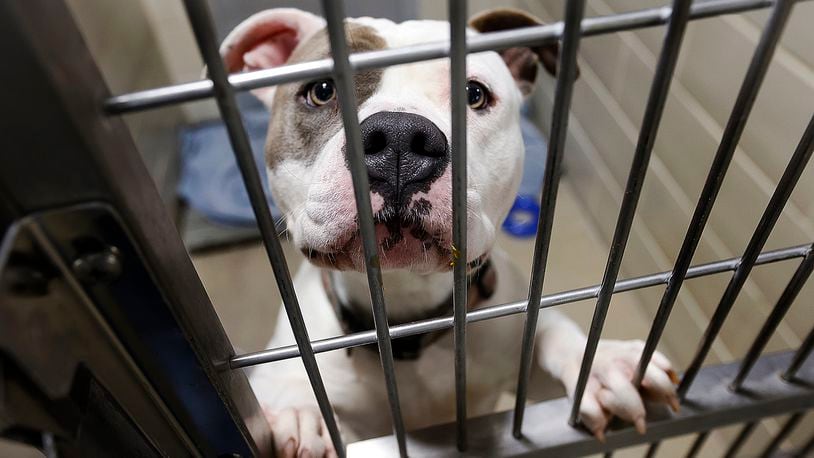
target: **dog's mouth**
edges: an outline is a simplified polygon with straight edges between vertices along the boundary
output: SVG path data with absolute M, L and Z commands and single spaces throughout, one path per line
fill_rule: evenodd
M 454 250 L 451 241 L 451 234 L 446 230 L 439 228 L 433 228 L 421 206 L 417 205 L 406 211 L 385 207 L 374 215 L 374 227 L 376 239 L 381 253 L 380 265 L 382 269 L 408 269 L 421 272 L 435 272 L 451 269 Z M 350 232 L 343 237 L 331 248 L 318 250 L 310 247 L 302 247 L 301 251 L 314 265 L 340 270 L 354 270 L 361 271 L 365 269 L 362 240 L 357 222 Z

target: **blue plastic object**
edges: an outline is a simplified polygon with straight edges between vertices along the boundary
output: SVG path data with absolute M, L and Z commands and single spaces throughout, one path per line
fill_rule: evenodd
M 539 195 L 541 190 L 547 151 L 547 143 L 543 135 L 532 122 L 525 117 L 521 117 L 521 127 L 525 148 L 525 155 L 523 175 L 515 202 L 503 224 L 503 230 L 510 235 L 520 238 L 533 237 L 536 233 L 540 209 L 539 204 Z
M 522 238 L 535 236 L 540 209 L 538 202 L 534 196 L 522 195 L 518 195 L 506 219 L 503 224 L 503 230 L 511 235 Z

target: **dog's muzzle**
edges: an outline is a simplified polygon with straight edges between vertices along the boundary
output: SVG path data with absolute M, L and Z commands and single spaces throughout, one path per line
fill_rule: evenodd
M 364 144 L 365 160 L 370 180 L 371 191 L 379 193 L 390 206 L 402 209 L 408 202 L 409 197 L 420 191 L 426 192 L 434 181 L 442 175 L 449 161 L 449 150 L 447 138 L 435 124 L 425 117 L 413 113 L 395 112 L 378 112 L 365 119 L 360 126 Z

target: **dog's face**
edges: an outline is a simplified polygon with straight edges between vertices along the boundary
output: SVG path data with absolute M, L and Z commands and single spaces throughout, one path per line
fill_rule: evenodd
M 450 84 L 448 58 L 357 73 L 355 86 L 372 206 L 383 268 L 429 272 L 449 270 L 452 250 Z M 284 215 L 295 245 L 315 264 L 331 268 L 364 270 L 364 264 L 343 126 L 334 83 L 328 79 L 261 89 L 254 92 L 269 108 L 271 116 L 265 154 L 271 192 Z M 519 124 L 520 103 L 532 86 L 540 59 L 551 72 L 556 61 L 556 46 L 537 49 L 513 48 L 500 53 L 488 52 L 470 55 L 467 61 L 467 94 L 468 189 L 467 193 L 468 261 L 476 260 L 491 249 L 498 229 L 511 206 L 520 180 L 524 151 Z M 324 20 L 299 10 L 279 9 L 264 11 L 243 22 L 226 40 L 221 50 L 230 71 L 251 70 L 327 58 L 331 55 Z M 350 52 L 372 51 L 447 39 L 450 34 L 447 21 L 410 21 L 399 24 L 378 18 L 347 19 L 346 28 Z M 487 31 L 532 25 L 537 21 L 521 13 L 505 10 L 481 15 L 470 23 L 476 30 Z

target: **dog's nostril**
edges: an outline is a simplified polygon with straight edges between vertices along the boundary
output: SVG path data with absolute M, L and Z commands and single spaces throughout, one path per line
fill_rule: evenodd
M 422 156 L 437 157 L 443 156 L 446 152 L 446 143 L 442 136 L 436 135 L 432 133 L 420 132 L 416 132 L 410 141 L 410 152 L 414 154 Z
M 418 131 L 413 137 L 410 143 L 410 151 L 415 154 L 423 155 L 427 155 L 426 146 L 426 136 L 422 133 Z
M 380 131 L 375 131 L 365 136 L 364 149 L 365 154 L 374 154 L 384 150 L 387 145 L 387 138 L 384 132 Z

